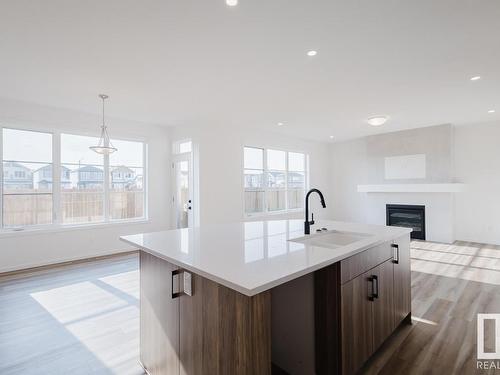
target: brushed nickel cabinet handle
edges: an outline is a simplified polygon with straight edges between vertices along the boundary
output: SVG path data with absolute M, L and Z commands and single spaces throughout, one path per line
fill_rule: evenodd
M 192 274 L 184 270 L 174 270 L 171 274 L 171 283 L 172 293 L 171 297 L 174 299 L 182 295 L 193 296 Z M 182 274 L 182 290 L 180 290 L 181 281 L 179 278 L 179 291 L 174 292 L 174 277 Z
M 371 283 L 371 293 L 369 297 L 367 298 L 371 301 L 374 301 L 377 297 L 378 299 L 378 277 L 375 275 L 373 275 L 368 278 L 368 281 L 372 282 Z
M 393 249 L 393 263 L 398 264 L 399 264 L 399 245 L 397 244 L 391 244 L 391 246 Z
M 188 296 L 192 296 L 193 294 L 192 275 L 191 273 L 184 271 L 183 274 L 183 294 L 184 294 Z
M 171 291 L 172 289 L 171 295 L 172 299 L 174 299 L 180 296 L 182 294 L 179 292 L 174 292 L 174 277 L 180 274 L 180 272 L 179 270 L 175 270 L 171 272 Z
M 373 283 L 374 291 L 373 295 L 374 299 L 377 299 L 379 296 L 379 290 L 378 277 L 377 275 L 373 275 Z

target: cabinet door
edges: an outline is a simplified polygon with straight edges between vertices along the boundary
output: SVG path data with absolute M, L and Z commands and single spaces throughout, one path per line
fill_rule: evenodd
M 342 285 L 341 290 L 341 306 L 342 354 L 342 370 L 343 374 L 354 374 L 369 357 L 373 351 L 373 326 L 372 307 L 373 303 L 369 299 L 371 291 L 370 271 L 357 277 Z
M 148 253 L 140 251 L 140 356 L 142 364 L 150 375 L 170 375 L 179 373 L 179 298 L 172 298 L 172 274 L 177 267 Z
M 208 374 L 271 375 L 271 292 L 267 291 L 252 297 L 248 297 L 231 289 L 195 274 L 191 274 L 192 280 L 191 296 L 185 295 L 180 296 L 180 375 L 203 375 Z
M 395 321 L 395 326 L 399 325 L 404 318 L 411 312 L 411 279 L 410 256 L 410 236 L 406 235 L 393 242 L 397 247 L 393 247 L 394 253 L 394 286 L 395 284 L 394 295 Z
M 394 266 L 391 259 L 381 264 L 372 270 L 371 270 L 374 281 L 374 285 L 376 296 L 373 300 L 373 327 L 374 331 L 373 338 L 373 350 L 376 350 L 394 330 L 394 299 L 393 294 L 394 290 L 393 277 L 393 270 Z
M 213 323 L 218 317 L 219 312 L 218 299 L 218 285 L 210 280 L 207 280 L 196 274 L 192 274 L 192 296 L 183 295 L 180 299 L 180 359 L 181 363 L 180 372 L 181 375 L 192 375 L 215 374 L 220 373 L 219 362 L 219 358 L 217 354 L 218 346 L 218 325 Z

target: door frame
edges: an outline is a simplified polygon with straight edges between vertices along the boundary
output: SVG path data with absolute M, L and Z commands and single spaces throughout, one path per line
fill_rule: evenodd
M 193 161 L 192 152 L 187 153 L 177 154 L 172 156 L 172 161 L 171 165 L 173 178 L 172 179 L 172 198 L 171 202 L 173 210 L 173 226 L 178 230 L 178 215 L 177 208 L 178 192 L 177 188 L 178 186 L 176 166 L 179 162 L 187 161 L 188 165 L 189 173 L 188 171 L 189 200 L 191 200 L 191 205 L 192 209 L 188 210 L 188 228 L 193 227 L 195 222 L 194 218 L 195 214 L 194 195 L 194 182 Z

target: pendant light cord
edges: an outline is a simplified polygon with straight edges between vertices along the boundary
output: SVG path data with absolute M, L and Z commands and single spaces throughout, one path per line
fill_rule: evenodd
M 104 96 L 100 97 L 102 98 L 102 126 L 104 129 L 105 125 L 105 98 Z

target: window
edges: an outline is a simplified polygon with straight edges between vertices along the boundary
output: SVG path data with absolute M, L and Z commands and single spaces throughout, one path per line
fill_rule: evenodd
M 256 148 L 244 147 L 244 177 L 245 199 L 245 213 L 255 213 L 264 211 L 264 196 L 265 192 L 264 183 L 264 150 Z
M 98 138 L 77 135 L 61 134 L 61 166 L 62 172 L 61 185 L 61 197 L 62 223 L 81 223 L 102 222 L 104 219 L 104 159 L 103 155 L 97 154 L 88 148 L 98 143 Z
M 190 141 L 187 141 L 179 143 L 179 153 L 187 153 L 191 152 L 192 146 L 192 142 Z
M 58 134 L 14 129 L 0 128 L 1 133 L 0 154 L 2 158 L 0 180 L 1 193 L 0 218 L 0 227 L 7 228 L 46 225 L 101 223 L 116 220 L 126 220 L 144 218 L 146 214 L 145 204 L 146 196 L 144 183 L 145 179 L 145 158 L 146 144 L 139 142 L 116 140 L 111 141 L 119 150 L 110 156 L 94 153 L 89 147 L 98 143 L 98 138 L 71 134 Z M 53 143 L 61 147 L 54 152 L 58 159 L 53 161 Z M 53 176 L 60 176 L 54 180 Z
M 2 129 L 2 165 L 3 169 L 2 194 L 2 222 L 4 227 L 18 227 L 34 225 L 51 224 L 53 219 L 53 202 L 52 185 L 46 183 L 39 171 L 45 169 L 52 169 L 52 134 L 12 129 Z
M 302 208 L 304 203 L 306 182 L 305 168 L 306 162 L 304 154 L 300 153 L 288 152 L 288 192 L 287 196 L 289 209 L 293 209 Z
M 290 152 L 279 150 L 244 147 L 244 168 L 245 212 L 247 214 L 281 212 L 285 212 L 289 210 L 303 209 L 304 196 L 306 187 L 306 155 L 302 153 Z
M 191 153 L 192 151 L 192 141 L 190 140 L 180 140 L 182 141 L 177 141 L 173 143 L 173 153 L 176 154 L 180 154 Z
M 110 155 L 110 218 L 114 220 L 139 218 L 144 216 L 144 188 L 143 184 L 144 178 L 143 143 L 127 141 L 111 140 L 118 151 Z

